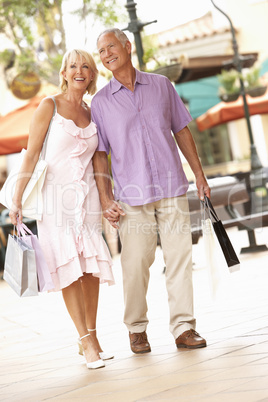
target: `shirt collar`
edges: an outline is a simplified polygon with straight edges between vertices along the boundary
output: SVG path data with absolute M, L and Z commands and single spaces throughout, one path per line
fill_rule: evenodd
M 143 85 L 148 85 L 149 83 L 146 73 L 140 71 L 136 69 L 135 68 L 136 74 L 135 84 L 137 83 Z M 110 82 L 111 82 L 111 90 L 112 94 L 119 91 L 123 86 L 120 82 L 113 77 L 112 78 Z

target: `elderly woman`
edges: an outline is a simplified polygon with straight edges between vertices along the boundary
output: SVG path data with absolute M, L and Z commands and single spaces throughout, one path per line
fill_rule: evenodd
M 98 144 L 97 130 L 95 125 L 91 120 L 91 110 L 83 100 L 84 94 L 88 93 L 92 95 L 96 92 L 96 84 L 98 73 L 94 60 L 90 54 L 82 50 L 76 49 L 65 53 L 60 71 L 60 84 L 61 92 L 53 97 L 47 97 L 40 103 L 31 121 L 27 151 L 20 171 L 26 177 L 17 181 L 10 217 L 13 225 L 22 220 L 22 195 L 39 157 L 46 134 L 50 125 L 47 141 L 45 158 L 48 163 L 46 178 L 43 189 L 43 219 L 37 223 L 39 240 L 47 261 L 56 291 L 61 290 L 68 311 L 78 331 L 80 352 L 85 355 L 87 367 L 91 369 L 104 367 L 104 360 L 114 357 L 103 352 L 99 344 L 96 333 L 96 323 L 99 289 L 99 283 L 114 284 L 111 266 L 111 258 L 107 247 L 102 237 L 101 222 L 101 210 L 99 196 L 93 174 L 92 157 Z

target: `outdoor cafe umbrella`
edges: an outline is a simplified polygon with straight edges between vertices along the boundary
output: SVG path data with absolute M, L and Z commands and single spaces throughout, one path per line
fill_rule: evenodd
M 36 96 L 31 99 L 27 104 L 11 112 L 4 116 L 0 117 L 0 155 L 5 155 L 20 152 L 22 149 L 27 147 L 29 128 L 30 122 L 34 112 L 45 95 L 41 96 Z
M 243 102 L 242 96 L 239 96 L 238 100 L 231 102 L 221 102 L 211 108 L 205 113 L 196 119 L 196 123 L 199 131 L 203 131 L 210 128 L 214 126 L 245 117 Z M 265 94 L 257 97 L 253 97 L 246 95 L 247 99 L 247 103 L 249 108 L 249 115 L 264 114 L 268 114 L 268 90 L 266 90 Z

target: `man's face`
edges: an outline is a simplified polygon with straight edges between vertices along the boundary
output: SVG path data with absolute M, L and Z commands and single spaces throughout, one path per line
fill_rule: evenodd
M 118 72 L 126 66 L 130 62 L 131 46 L 130 42 L 126 43 L 125 48 L 113 33 L 102 34 L 98 41 L 98 49 L 101 60 L 104 66 L 114 74 Z

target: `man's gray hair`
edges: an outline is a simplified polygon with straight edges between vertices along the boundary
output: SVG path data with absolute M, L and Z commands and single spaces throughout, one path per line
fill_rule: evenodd
M 97 39 L 97 45 L 101 36 L 106 34 L 113 33 L 116 37 L 121 43 L 123 46 L 124 48 L 125 46 L 127 41 L 129 41 L 129 40 L 126 34 L 121 30 L 117 28 L 109 28 L 100 33 Z

